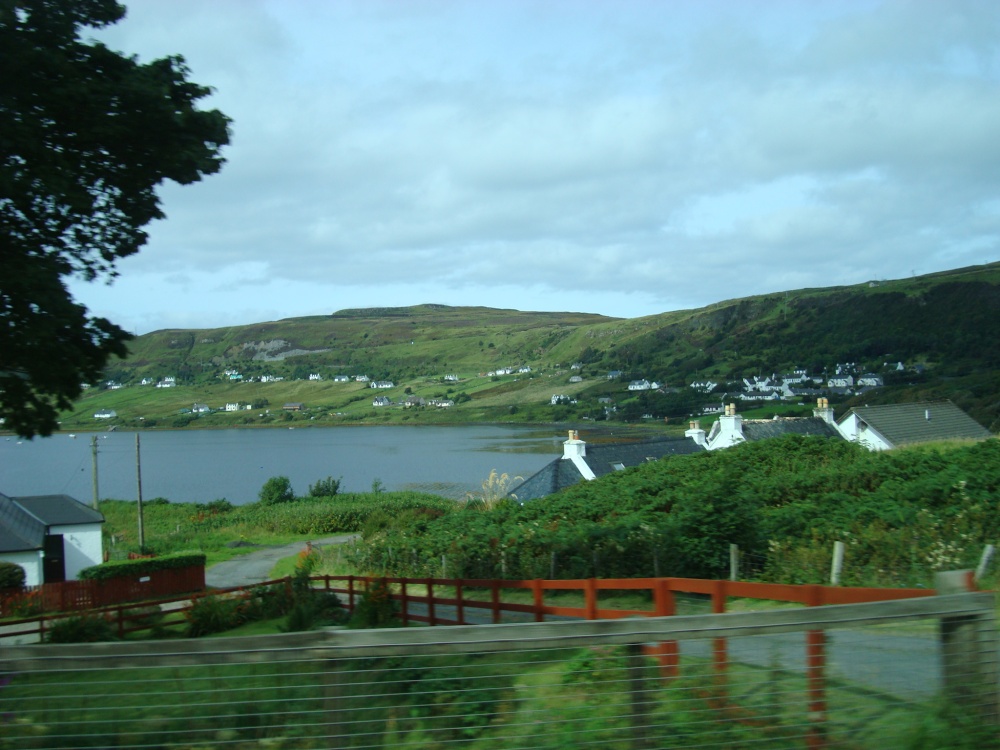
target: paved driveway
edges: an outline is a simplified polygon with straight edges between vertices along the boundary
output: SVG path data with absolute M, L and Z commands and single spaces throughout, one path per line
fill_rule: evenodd
M 212 588 L 226 588 L 252 585 L 270 579 L 270 572 L 280 560 L 297 554 L 306 547 L 304 542 L 297 542 L 290 544 L 263 548 L 214 565 L 206 570 L 206 585 Z M 344 534 L 312 541 L 314 547 L 321 547 L 348 542 L 355 538 L 357 534 Z

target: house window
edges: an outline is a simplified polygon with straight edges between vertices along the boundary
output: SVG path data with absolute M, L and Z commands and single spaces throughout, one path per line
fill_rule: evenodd
M 622 471 L 626 468 L 624 464 L 620 462 L 615 462 L 611 464 L 612 468 L 616 471 Z

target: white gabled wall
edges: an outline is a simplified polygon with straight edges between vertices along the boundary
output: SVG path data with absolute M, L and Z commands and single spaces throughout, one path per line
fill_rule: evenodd
M 75 580 L 82 569 L 103 563 L 103 551 L 101 525 L 96 523 L 50 527 L 49 534 L 63 534 L 64 543 L 65 575 L 66 580 Z

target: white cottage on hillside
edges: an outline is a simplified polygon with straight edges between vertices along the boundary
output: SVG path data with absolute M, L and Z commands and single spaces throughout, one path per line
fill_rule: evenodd
M 103 562 L 103 550 L 101 526 L 104 522 L 103 514 L 66 495 L 51 495 L 13 498 L 0 494 L 0 560 L 20 565 L 26 571 L 25 584 L 30 586 L 75 579 L 81 570 Z

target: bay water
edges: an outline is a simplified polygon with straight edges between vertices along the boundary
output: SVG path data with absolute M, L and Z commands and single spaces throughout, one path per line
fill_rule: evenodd
M 562 429 L 491 425 L 461 426 L 368 426 L 321 428 L 178 431 L 142 431 L 138 462 L 135 432 L 64 433 L 28 441 L 11 436 L 0 438 L 0 492 L 9 496 L 66 494 L 89 504 L 93 497 L 91 436 L 97 434 L 99 495 L 103 499 L 136 499 L 140 469 L 143 500 L 162 497 L 174 502 L 209 502 L 223 497 L 237 506 L 256 501 L 261 487 L 271 476 L 288 476 L 297 495 L 306 495 L 310 484 L 329 476 L 342 479 L 341 492 L 368 492 L 376 481 L 387 491 L 418 490 L 457 499 L 479 490 L 491 471 L 527 478 L 561 454 L 565 433 Z

